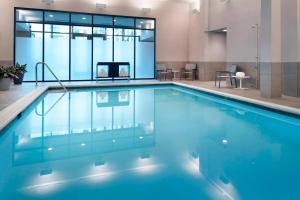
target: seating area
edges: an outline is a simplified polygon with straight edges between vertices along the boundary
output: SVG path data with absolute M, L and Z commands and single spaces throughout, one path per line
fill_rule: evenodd
M 176 79 L 183 80 L 191 80 L 193 81 L 197 79 L 197 64 L 193 63 L 188 63 L 180 69 L 169 67 L 168 68 L 167 64 L 157 64 L 156 69 L 156 79 L 161 81 L 164 80 L 178 80 Z
M 246 85 L 254 90 L 256 85 L 250 84 L 251 80 L 256 80 L 258 77 L 253 77 L 246 72 L 236 64 L 228 64 L 230 65 L 224 66 L 222 70 L 217 70 L 213 72 L 213 76 L 211 79 L 205 80 L 207 82 L 214 81 L 214 86 L 218 88 L 227 87 L 225 88 L 240 89 L 249 89 L 242 85 Z M 156 71 L 155 76 L 157 80 L 162 81 L 204 81 L 199 78 L 205 70 L 200 70 L 197 64 L 193 63 L 189 63 L 185 64 L 179 69 L 178 66 L 174 67 L 171 65 L 165 64 L 156 64 Z M 206 77 L 209 75 L 205 74 L 202 76 Z

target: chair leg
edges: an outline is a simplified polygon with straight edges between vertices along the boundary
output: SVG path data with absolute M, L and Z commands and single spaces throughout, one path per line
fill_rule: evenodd
M 238 87 L 237 84 L 237 80 L 238 79 L 234 78 L 235 82 L 236 89 Z
M 217 85 L 217 76 L 215 76 L 215 88 Z
M 220 89 L 221 78 L 219 78 L 219 87 Z

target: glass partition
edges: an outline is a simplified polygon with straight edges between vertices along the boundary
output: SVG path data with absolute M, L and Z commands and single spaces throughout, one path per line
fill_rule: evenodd
M 129 62 L 130 64 L 130 76 L 133 77 L 134 77 L 134 35 L 134 29 L 130 29 L 116 28 L 118 29 L 114 29 L 114 61 L 121 62 Z
M 69 26 L 65 25 L 61 25 L 45 24 L 45 49 L 44 58 L 45 62 L 50 66 L 53 71 L 58 77 L 59 79 L 64 80 L 68 80 L 69 78 Z M 44 76 L 44 80 L 48 81 L 55 80 L 55 79 L 52 74 L 47 70 L 49 69 L 45 69 Z
M 71 57 L 71 79 L 74 80 L 90 80 L 91 78 L 91 62 L 92 48 L 91 50 L 92 44 L 92 27 L 78 26 L 73 26 L 72 28 Z
M 27 64 L 28 70 L 24 78 L 25 81 L 35 81 L 35 64 L 40 61 L 47 63 L 58 77 L 60 79 L 64 81 L 89 80 L 95 80 L 99 73 L 96 69 L 97 62 L 130 62 L 130 79 L 137 79 L 154 78 L 155 56 L 155 19 L 148 18 L 116 16 L 68 12 L 49 10 L 39 10 L 23 8 L 15 8 L 15 38 L 14 61 L 16 63 Z M 54 81 L 54 78 L 47 69 L 41 66 L 39 70 L 39 81 Z
M 93 32 L 93 65 L 94 77 L 99 76 L 100 70 L 97 73 L 96 69 L 96 66 L 98 62 L 109 62 L 113 61 L 113 29 L 111 28 L 98 27 L 94 27 Z
M 15 57 L 18 58 L 14 61 L 23 64 L 27 64 L 27 72 L 24 77 L 24 81 L 28 81 L 35 80 L 35 64 L 38 62 L 43 60 L 43 24 L 37 23 L 18 22 L 15 26 Z M 38 73 L 39 73 L 38 80 L 42 80 L 42 69 L 40 66 Z
M 136 36 L 138 37 L 135 37 L 136 41 L 136 78 L 150 78 L 154 77 L 154 67 L 155 63 L 153 58 L 155 53 L 155 45 L 154 41 L 155 41 L 154 31 L 148 30 L 136 30 Z

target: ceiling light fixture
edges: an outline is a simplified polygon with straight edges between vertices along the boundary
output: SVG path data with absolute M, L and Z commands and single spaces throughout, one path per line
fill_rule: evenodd
M 86 20 L 86 17 L 82 17 L 82 20 Z
M 107 8 L 107 4 L 105 3 L 96 3 L 96 8 L 102 10 L 100 9 L 104 9 Z
M 200 13 L 200 8 L 201 4 L 200 0 L 195 0 L 193 1 L 191 7 L 192 5 L 192 12 L 193 14 L 197 14 Z
M 43 3 L 50 4 L 54 3 L 54 0 L 41 0 L 42 2 Z
M 51 18 L 55 17 L 51 14 L 48 16 Z
M 142 12 L 145 14 L 147 14 L 151 12 L 151 8 L 142 8 Z

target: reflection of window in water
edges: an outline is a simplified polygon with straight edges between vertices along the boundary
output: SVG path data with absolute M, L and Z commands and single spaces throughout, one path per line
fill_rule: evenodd
M 107 103 L 109 99 L 108 98 L 108 92 L 98 92 L 97 95 L 97 102 L 100 103 Z
M 129 91 L 120 91 L 119 94 L 119 102 L 125 102 L 129 101 Z

